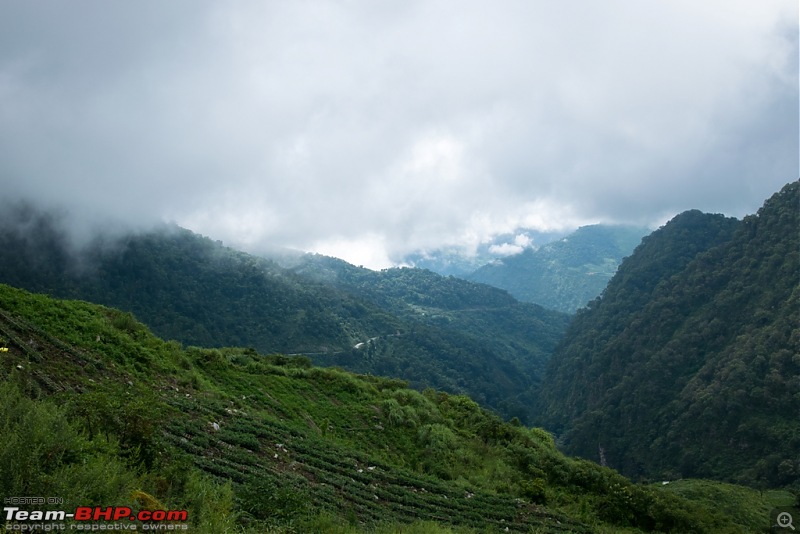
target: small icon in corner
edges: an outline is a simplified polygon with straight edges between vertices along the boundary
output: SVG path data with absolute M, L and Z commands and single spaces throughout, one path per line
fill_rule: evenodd
M 778 514 L 776 520 L 779 527 L 784 529 L 788 528 L 793 531 L 796 529 L 793 525 L 793 517 L 789 512 L 783 511 Z

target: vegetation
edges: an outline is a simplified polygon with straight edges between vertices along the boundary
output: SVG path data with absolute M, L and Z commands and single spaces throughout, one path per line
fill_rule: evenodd
M 331 285 L 390 313 L 411 326 L 404 332 L 370 338 L 354 350 L 337 354 L 322 354 L 311 357 L 319 365 L 337 365 L 357 372 L 402 377 L 419 390 L 429 385 L 452 392 L 466 393 L 482 404 L 494 408 L 507 418 L 517 417 L 525 423 L 530 420 L 534 392 L 550 356 L 567 325 L 568 316 L 531 304 L 518 302 L 504 291 L 482 284 L 476 284 L 450 276 L 444 277 L 423 269 L 398 268 L 377 272 L 354 267 L 341 260 L 315 255 L 307 255 L 291 269 L 300 274 Z
M 472 273 L 483 266 L 506 256 L 508 251 L 518 249 L 523 242 L 530 246 L 542 246 L 561 238 L 565 237 L 566 233 L 561 231 L 543 231 L 531 228 L 518 228 L 511 232 L 493 236 L 488 241 L 482 242 L 469 249 L 457 246 L 445 246 L 441 248 L 429 249 L 416 251 L 403 257 L 399 263 L 422 269 L 427 269 L 445 276 L 451 275 L 466 279 Z
M 800 182 L 793 182 L 766 202 L 757 214 L 740 221 L 691 211 L 680 215 L 645 240 L 622 265 L 602 296 L 576 317 L 552 360 L 540 394 L 541 422 L 561 435 L 560 441 L 567 452 L 603 462 L 632 477 L 655 480 L 688 477 L 709 477 L 763 487 L 800 486 L 800 356 L 800 287 L 797 282 L 800 271 Z
M 432 390 L 414 391 L 401 380 L 356 375 L 337 369 L 311 367 L 308 358 L 258 354 L 254 349 L 189 347 L 156 338 L 128 313 L 78 301 L 61 301 L 0 285 L 0 344 L 9 349 L 0 356 L 0 421 L 4 438 L 0 444 L 3 494 L 64 496 L 64 507 L 91 505 L 188 509 L 192 532 L 497 532 L 740 532 L 750 529 L 749 513 L 761 513 L 762 501 L 734 516 L 718 512 L 725 502 L 699 488 L 689 497 L 655 486 L 636 485 L 610 469 L 561 455 L 547 432 L 504 421 L 466 397 Z
M 637 227 L 625 226 L 593 225 L 582 227 L 562 239 L 545 245 L 537 249 L 527 249 L 519 254 L 489 263 L 468 275 L 468 279 L 508 290 L 511 295 L 522 301 L 536 303 L 547 308 L 567 313 L 573 313 L 601 294 L 624 257 L 630 254 L 649 230 Z
M 305 255 L 288 268 L 237 252 L 178 228 L 91 244 L 78 255 L 58 231 L 57 221 L 23 209 L 0 233 L 2 279 L 42 292 L 120 304 L 123 310 L 78 301 L 58 300 L 0 284 L 0 482 L 6 495 L 63 495 L 67 506 L 90 505 L 189 510 L 192 528 L 200 532 L 726 532 L 766 532 L 769 509 L 796 504 L 800 481 L 800 283 L 800 182 L 794 182 L 768 200 L 758 214 L 740 221 L 690 210 L 647 237 L 621 265 L 602 295 L 577 313 L 567 329 L 568 316 L 514 300 L 506 291 L 418 269 L 364 270 L 330 258 Z M 169 339 L 164 342 L 136 319 L 140 315 Z M 559 437 L 528 425 L 534 416 Z
M 308 256 L 292 269 L 284 269 L 272 261 L 235 251 L 186 230 L 171 226 L 152 232 L 96 241 L 77 251 L 58 230 L 58 219 L 23 207 L 0 221 L 0 282 L 64 298 L 77 298 L 122 309 L 141 317 L 156 334 L 189 345 L 209 347 L 246 346 L 263 353 L 307 354 L 319 365 L 338 365 L 358 372 L 396 376 L 408 380 L 414 388 L 434 387 L 456 394 L 467 394 L 509 419 L 516 416 L 525 423 L 531 419 L 532 387 L 542 375 L 546 362 L 567 325 L 568 316 L 517 302 L 504 291 L 420 270 L 397 269 L 374 273 L 330 258 Z

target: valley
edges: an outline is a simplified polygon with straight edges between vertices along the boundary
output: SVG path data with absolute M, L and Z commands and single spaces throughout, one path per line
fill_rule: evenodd
M 78 301 L 61 301 L 0 285 L 0 334 L 7 351 L 0 359 L 0 420 L 5 439 L 0 444 L 0 484 L 5 495 L 64 495 L 66 508 L 102 502 L 131 508 L 134 512 L 152 507 L 185 510 L 193 532 L 426 532 L 430 533 L 529 532 L 737 532 L 760 528 L 772 507 L 791 504 L 793 496 L 785 491 L 761 492 L 719 483 L 634 484 L 609 468 L 561 454 L 548 432 L 502 420 L 467 397 L 428 389 L 422 392 L 408 389 L 403 381 L 314 367 L 305 358 L 261 354 L 242 348 L 205 349 L 159 340 L 126 312 Z
M 772 534 L 800 530 L 800 133 L 798 0 L 681 2 L 413 1 L 0 1 L 0 499 L 0 530 L 7 533 L 143 531 L 224 534 Z
M 0 336 L 6 440 L 0 455 L 35 474 L 25 479 L 6 472 L 5 494 L 68 494 L 76 505 L 98 498 L 141 508 L 147 499 L 192 511 L 192 524 L 199 532 L 244 531 L 396 532 L 409 523 L 426 532 L 536 531 L 541 532 L 760 532 L 772 508 L 796 505 L 800 468 L 797 415 L 800 411 L 799 315 L 800 182 L 790 183 L 766 202 L 758 213 L 741 220 L 689 210 L 649 235 L 621 263 L 600 295 L 573 316 L 516 299 L 505 290 L 413 267 L 371 271 L 320 255 L 293 256 L 290 261 L 254 257 L 174 226 L 93 243 L 76 253 L 46 215 L 22 209 L 0 234 Z M 39 428 L 31 437 L 20 429 Z
M 536 249 L 528 248 L 518 254 L 495 260 L 466 275 L 466 279 L 505 289 L 517 299 L 538 304 L 550 309 L 572 314 L 600 295 L 624 258 L 630 255 L 643 237 L 650 233 L 649 229 L 633 226 L 611 225 L 592 225 L 582 227 L 562 238 L 546 244 Z

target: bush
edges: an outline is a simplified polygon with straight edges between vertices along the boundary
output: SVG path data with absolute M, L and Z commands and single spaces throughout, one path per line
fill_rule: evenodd
M 217 349 L 202 349 L 195 347 L 190 347 L 186 352 L 187 356 L 194 360 L 199 366 L 207 370 L 221 370 L 227 367 L 229 363 L 226 357 Z
M 285 523 L 299 517 L 308 515 L 310 498 L 306 491 L 286 483 L 280 483 L 272 479 L 260 478 L 245 484 L 237 493 L 239 507 L 248 514 L 258 520 L 270 523 Z
M 518 483 L 520 496 L 536 504 L 547 504 L 546 487 L 545 481 L 540 478 L 530 480 L 523 480 Z
M 418 431 L 418 442 L 422 449 L 422 465 L 425 471 L 446 480 L 452 479 L 455 462 L 455 452 L 459 444 L 457 436 L 447 426 L 437 423 L 422 426 Z
M 131 313 L 114 310 L 109 310 L 111 326 L 118 330 L 130 334 L 134 334 L 139 331 L 145 329 L 135 318 Z
M 102 443 L 85 439 L 71 422 L 65 409 L 45 401 L 35 401 L 23 396 L 14 383 L 0 383 L 0 434 L 4 437 L 0 441 L 0 493 L 7 496 L 44 495 L 69 495 L 72 505 L 106 505 L 110 502 L 122 505 L 137 481 L 129 469 L 116 459 L 116 442 Z
M 405 427 L 416 428 L 419 422 L 419 418 L 413 408 L 409 406 L 402 406 L 395 398 L 389 398 L 381 402 L 380 407 L 381 411 L 390 427 Z
M 186 494 L 188 498 L 186 504 L 192 526 L 192 532 L 203 534 L 222 534 L 239 531 L 236 525 L 237 516 L 234 512 L 234 499 L 231 483 L 219 484 L 209 477 L 196 471 L 192 471 L 186 485 Z
M 7 496 L 28 495 L 49 495 L 50 476 L 63 464 L 75 461 L 82 444 L 77 431 L 68 424 L 68 419 L 56 406 L 31 400 L 23 396 L 14 383 L 0 383 L 0 433 L 3 437 L 0 441 L 0 493 Z
M 69 408 L 70 414 L 78 416 L 88 433 L 90 439 L 102 434 L 108 440 L 113 434 L 119 442 L 120 453 L 135 465 L 143 464 L 147 469 L 153 466 L 161 446 L 161 434 L 159 430 L 165 418 L 164 414 L 161 410 L 162 404 L 149 389 L 127 386 L 123 389 L 118 386 L 106 386 L 73 398 Z

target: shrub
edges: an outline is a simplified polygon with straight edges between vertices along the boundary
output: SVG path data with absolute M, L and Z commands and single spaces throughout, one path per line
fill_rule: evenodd
M 120 505 L 124 504 L 137 481 L 129 468 L 116 459 L 116 443 L 100 443 L 83 438 L 64 409 L 46 401 L 35 401 L 23 396 L 14 383 L 0 383 L 0 434 L 4 437 L 0 442 L 0 492 L 4 495 L 68 495 L 75 505 L 107 505 L 110 501 Z
M 117 386 L 105 386 L 73 398 L 68 408 L 72 415 L 77 415 L 87 431 L 91 439 L 98 435 L 104 435 L 107 441 L 112 434 L 118 439 L 121 454 L 135 465 L 141 464 L 148 468 L 153 466 L 161 446 L 161 435 L 159 430 L 164 420 L 165 416 L 161 409 L 162 404 L 149 389 L 130 386 L 121 389 Z
M 536 427 L 528 429 L 530 436 L 538 442 L 544 445 L 549 449 L 555 451 L 556 449 L 555 440 L 553 435 L 549 432 L 541 428 Z
M 234 499 L 231 483 L 219 484 L 209 477 L 196 471 L 192 471 L 186 485 L 186 493 L 188 497 L 186 505 L 193 528 L 191 532 L 197 532 L 201 534 L 222 534 L 239 531 L 236 524 L 237 516 L 234 512 Z
M 41 495 L 50 494 L 48 488 L 49 478 L 62 464 L 74 461 L 81 446 L 79 435 L 75 429 L 68 424 L 68 419 L 56 406 L 32 400 L 23 396 L 15 384 L 7 382 L 0 384 L 0 433 L 3 437 L 0 441 L 0 493 L 7 496 L 24 495 Z
M 130 334 L 134 334 L 145 329 L 144 328 L 131 313 L 113 309 L 109 309 L 109 317 L 111 325 L 118 330 Z
M 401 406 L 399 402 L 394 398 L 390 398 L 381 402 L 380 407 L 381 411 L 385 418 L 389 426 L 396 427 L 416 427 L 419 421 L 413 409 L 408 406 Z
M 518 483 L 520 496 L 536 504 L 547 504 L 546 488 L 546 484 L 544 480 L 540 478 L 536 478 L 531 480 L 523 480 Z
M 310 498 L 305 490 L 286 483 L 282 483 L 268 478 L 260 478 L 245 484 L 237 493 L 239 507 L 248 514 L 259 520 L 276 523 L 284 523 L 298 517 L 306 515 L 309 509 Z

